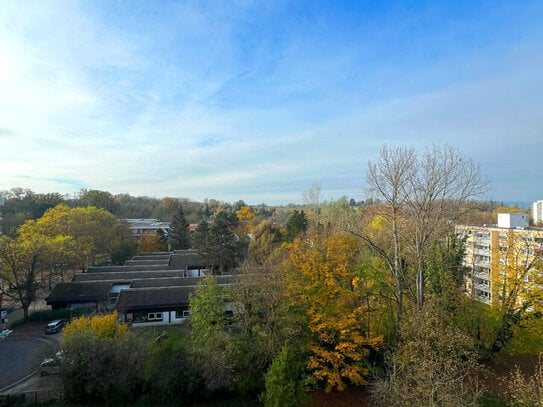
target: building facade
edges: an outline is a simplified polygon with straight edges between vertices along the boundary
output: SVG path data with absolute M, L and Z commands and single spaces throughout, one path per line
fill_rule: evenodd
M 465 239 L 465 253 L 464 257 L 465 279 L 465 292 L 473 298 L 488 305 L 505 305 L 513 309 L 524 305 L 532 307 L 540 302 L 539 298 L 543 292 L 543 228 L 528 227 L 528 216 L 524 214 L 498 214 L 498 224 L 478 226 L 470 225 L 456 225 L 456 234 Z
M 532 214 L 533 224 L 536 226 L 543 226 L 543 200 L 538 200 L 540 201 L 533 202 L 532 205 Z

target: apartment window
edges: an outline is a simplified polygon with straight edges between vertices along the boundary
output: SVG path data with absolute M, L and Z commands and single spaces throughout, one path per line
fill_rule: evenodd
M 499 238 L 500 239 L 505 239 L 507 238 L 507 234 L 502 232 L 501 233 L 500 232 L 498 236 Z

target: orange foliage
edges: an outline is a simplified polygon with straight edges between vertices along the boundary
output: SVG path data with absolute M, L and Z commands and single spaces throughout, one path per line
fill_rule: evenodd
M 309 240 L 295 240 L 290 248 L 290 259 L 292 267 L 289 282 L 289 288 L 295 302 L 304 304 L 308 318 L 308 327 L 311 333 L 311 341 L 309 347 L 311 353 L 308 366 L 317 380 L 323 383 L 327 392 L 333 389 L 344 390 L 347 385 L 346 381 L 356 385 L 365 384 L 368 371 L 364 363 L 371 350 L 377 348 L 382 342 L 382 336 L 372 337 L 365 330 L 367 315 L 367 303 L 359 287 L 360 280 L 356 273 L 357 257 L 357 242 L 351 237 L 341 234 L 321 239 L 315 236 Z

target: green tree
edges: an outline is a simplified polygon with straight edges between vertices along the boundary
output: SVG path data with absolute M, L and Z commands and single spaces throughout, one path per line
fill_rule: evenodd
M 238 240 L 236 236 L 231 230 L 236 227 L 238 222 L 235 215 L 229 215 L 224 211 L 220 211 L 214 217 L 211 226 L 205 221 L 201 222 L 194 236 L 194 246 L 197 248 L 207 267 L 216 270 L 219 274 L 223 274 L 228 270 L 237 265 L 238 259 Z
M 117 213 L 119 209 L 119 204 L 114 198 L 111 193 L 107 191 L 93 190 L 81 189 L 79 193 L 79 199 L 83 206 L 88 207 L 93 207 L 106 210 L 111 213 Z
M 229 293 L 219 286 L 216 279 L 212 276 L 208 276 L 197 286 L 194 294 L 190 296 L 191 328 L 191 336 L 195 352 L 196 364 L 199 368 L 199 372 L 204 379 L 206 387 L 213 391 L 233 391 L 235 387 L 235 366 L 240 356 L 236 351 L 235 342 L 225 329 L 226 318 L 225 311 L 225 304 Z
M 172 250 L 180 250 L 189 249 L 191 246 L 191 241 L 189 227 L 189 223 L 187 222 L 183 208 L 182 208 L 180 204 L 174 216 L 170 226 L 171 230 L 169 239 Z
M 295 407 L 307 405 L 309 400 L 307 393 L 307 389 L 304 385 L 304 380 L 303 376 L 304 370 L 304 360 L 301 356 L 304 352 L 284 346 L 271 365 L 265 375 L 265 391 L 262 398 L 264 403 L 264 407 Z
M 291 242 L 299 235 L 307 230 L 308 224 L 308 220 L 306 215 L 304 211 L 294 210 L 289 216 L 287 220 L 286 227 L 285 239 L 287 242 Z

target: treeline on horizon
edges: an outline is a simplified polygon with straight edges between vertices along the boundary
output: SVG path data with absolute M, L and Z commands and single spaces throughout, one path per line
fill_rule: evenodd
M 188 224 L 198 224 L 203 219 L 207 219 L 220 210 L 230 213 L 234 213 L 243 207 L 250 206 L 252 211 L 260 218 L 268 218 L 274 216 L 279 223 L 285 224 L 289 213 L 295 209 L 315 207 L 314 203 L 279 205 L 268 205 L 264 203 L 256 205 L 247 205 L 242 199 L 232 203 L 213 199 L 205 199 L 201 202 L 181 197 L 176 198 L 172 197 L 158 198 L 146 196 L 133 196 L 129 194 L 112 194 L 107 191 L 88 189 L 83 189 L 72 195 L 64 195 L 56 192 L 46 193 L 36 193 L 29 189 L 19 187 L 0 191 L 0 196 L 4 197 L 5 201 L 2 209 L 3 217 L 0 222 L 4 234 L 12 234 L 28 219 L 37 220 L 48 210 L 62 203 L 70 207 L 87 207 L 91 206 L 106 210 L 119 219 L 156 219 L 166 222 L 171 222 L 178 208 L 182 207 Z M 505 203 L 491 200 L 469 201 L 470 211 L 470 217 L 474 224 L 492 223 L 495 219 L 495 209 L 505 207 Z M 344 197 L 339 200 L 347 202 L 351 206 L 369 206 L 380 203 L 380 199 L 368 198 L 363 201 L 356 201 L 351 198 Z M 334 202 L 325 202 L 321 205 L 331 204 Z

